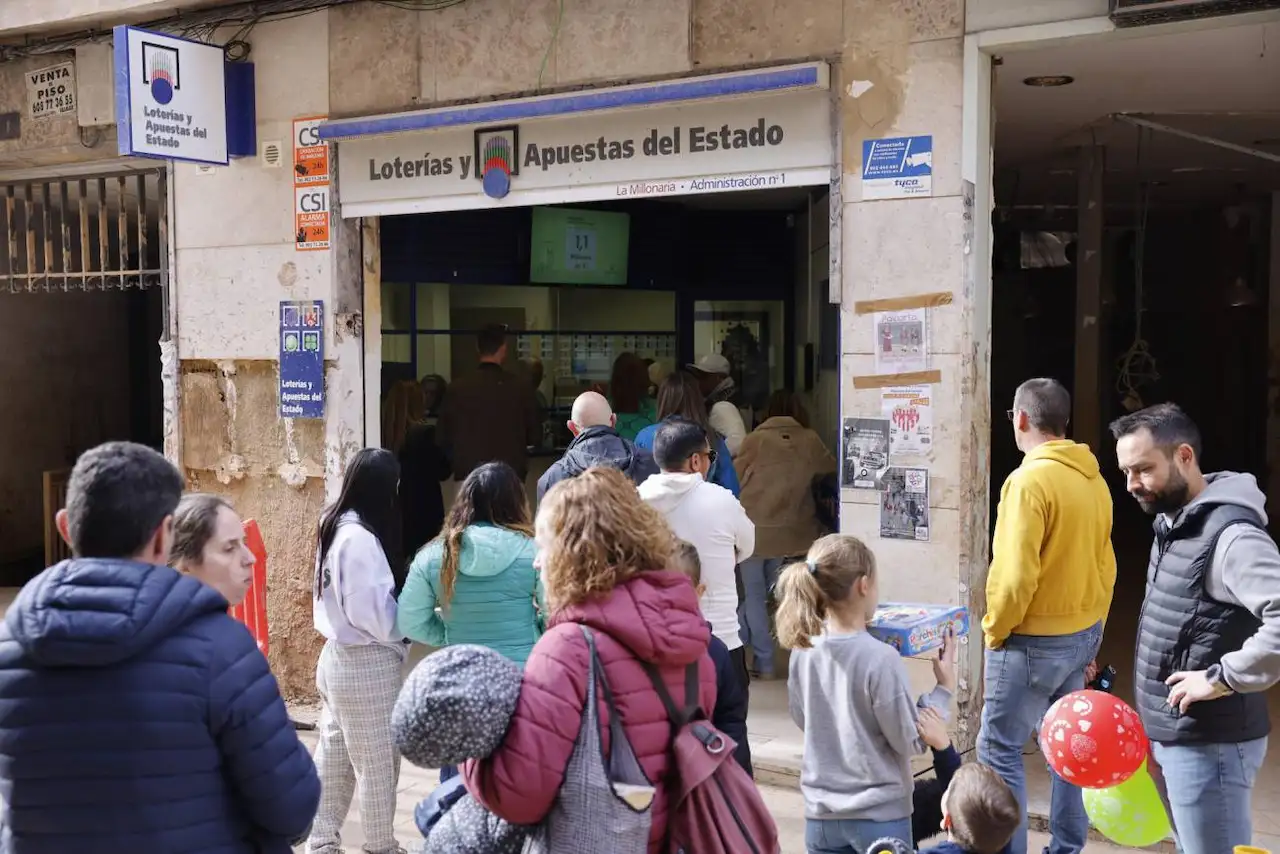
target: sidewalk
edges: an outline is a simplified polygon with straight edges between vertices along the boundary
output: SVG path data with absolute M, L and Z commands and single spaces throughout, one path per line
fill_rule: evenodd
M 434 788 L 438 780 L 438 772 L 418 768 L 407 763 L 402 763 L 395 829 L 399 842 L 414 854 L 420 849 L 421 837 L 413 822 L 413 807 Z M 781 838 L 781 854 L 805 854 L 804 835 L 803 801 L 797 789 L 762 784 L 760 788 L 778 826 Z M 362 854 L 360 847 L 363 841 L 357 810 L 353 808 L 343 832 L 344 847 L 348 854 Z M 1111 846 L 1090 844 L 1088 851 L 1103 854 L 1117 854 L 1122 850 Z M 1047 837 L 1033 833 L 1031 849 L 1037 851 L 1049 843 Z M 313 751 L 316 739 L 315 732 L 300 732 L 303 740 Z M 296 709 L 295 714 L 299 719 L 308 720 L 305 709 Z M 299 848 L 295 851 L 302 854 L 303 849 Z

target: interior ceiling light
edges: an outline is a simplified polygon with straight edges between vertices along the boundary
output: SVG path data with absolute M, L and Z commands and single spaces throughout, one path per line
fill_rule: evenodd
M 1050 88 L 1067 86 L 1074 82 L 1074 77 L 1067 75 L 1039 75 L 1025 78 L 1023 82 L 1027 86 L 1043 88 Z

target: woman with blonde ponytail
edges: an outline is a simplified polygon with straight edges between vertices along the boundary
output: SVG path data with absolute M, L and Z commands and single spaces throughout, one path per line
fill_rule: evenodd
M 470 643 L 490 647 L 523 667 L 544 628 L 545 593 L 533 563 L 536 552 L 530 510 L 524 484 L 508 464 L 494 461 L 478 467 L 464 480 L 438 537 L 415 556 L 398 603 L 398 628 L 408 638 L 436 647 Z M 452 776 L 452 769 L 442 769 L 442 777 Z
M 776 623 L 779 643 L 792 650 L 788 683 L 791 718 L 805 732 L 801 784 L 806 806 L 806 848 L 820 854 L 850 854 L 866 851 L 874 841 L 888 837 L 912 844 L 912 756 L 925 750 L 918 728 L 918 709 L 928 707 L 947 715 L 956 683 L 953 642 L 950 637 L 933 665 L 938 687 L 913 702 L 906 670 L 897 652 L 866 632 L 879 600 L 875 558 L 869 548 L 855 536 L 835 534 L 816 540 L 803 562 L 786 567 L 779 579 Z

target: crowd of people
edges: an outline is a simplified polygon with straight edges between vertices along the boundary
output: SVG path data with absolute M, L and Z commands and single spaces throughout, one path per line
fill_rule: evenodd
M 325 639 L 315 674 L 322 705 L 314 757 L 299 741 L 262 652 L 227 609 L 244 599 L 255 566 L 239 515 L 222 497 L 185 493 L 181 473 L 152 449 L 112 442 L 80 456 L 56 523 L 75 554 L 25 585 L 0 627 L 0 852 L 155 851 L 340 854 L 343 826 L 354 802 L 370 854 L 405 852 L 394 828 L 401 755 L 440 769 L 440 786 L 416 811 L 424 851 L 463 854 L 777 850 L 777 832 L 753 783 L 746 713 L 751 683 L 778 674 L 776 643 L 790 650 L 787 706 L 805 741 L 801 772 L 808 854 L 875 854 L 911 850 L 944 833 L 934 852 L 1027 852 L 1024 750 L 1050 703 L 1090 682 L 1116 580 L 1110 493 L 1091 449 L 1065 438 L 1071 398 L 1055 380 L 1028 380 L 1008 413 L 1024 463 L 1003 484 L 986 593 L 983 709 L 975 762 L 964 765 L 947 732 L 958 683 L 954 637 L 932 659 L 935 687 L 915 698 L 900 654 L 867 631 L 881 597 L 875 553 L 856 536 L 825 531 L 814 486 L 837 467 L 793 394 L 774 393 L 761 423 L 747 432 L 723 357 L 711 357 L 640 392 L 644 361 L 621 358 L 614 371 L 625 427 L 606 394 L 588 390 L 575 401 L 567 427 L 574 440 L 529 496 L 527 451 L 540 405 L 526 382 L 503 369 L 505 335 L 485 333 L 477 378 L 396 386 L 389 398 L 390 449 L 362 449 L 347 465 L 340 493 L 318 518 L 311 596 L 315 629 Z M 1157 521 L 1136 658 L 1137 704 L 1152 743 L 1151 770 L 1161 786 L 1183 854 L 1221 854 L 1251 840 L 1251 789 L 1265 755 L 1269 727 L 1264 692 L 1280 679 L 1280 554 L 1266 532 L 1262 495 L 1251 475 L 1200 472 L 1200 435 L 1184 412 L 1167 403 L 1121 418 L 1111 426 L 1128 490 Z M 1054 776 L 1050 854 L 1082 851 L 1089 828 L 1079 789 Z M 404 684 L 410 643 L 437 648 Z M 911 759 L 931 749 L 935 776 L 917 781 Z M 451 474 L 461 485 L 447 510 L 435 494 Z M 490 432 L 470 430 L 469 409 L 484 408 Z

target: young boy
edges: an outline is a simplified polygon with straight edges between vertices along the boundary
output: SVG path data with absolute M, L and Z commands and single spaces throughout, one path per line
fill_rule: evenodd
M 934 760 L 934 778 L 916 780 L 914 785 L 912 822 L 913 838 L 917 846 L 940 832 L 943 820 L 943 796 L 957 770 L 961 767 L 961 757 L 952 744 L 945 719 L 933 708 L 921 708 L 918 717 L 918 730 L 922 741 L 931 748 Z
M 955 774 L 950 785 L 943 796 L 943 817 L 942 826 L 948 833 L 948 841 L 927 850 L 926 854 L 999 854 L 1012 837 L 1019 825 L 1021 816 L 1018 802 L 1008 786 L 992 769 L 980 764 L 973 763 L 961 767 Z
M 737 743 L 735 758 L 748 774 L 753 774 L 746 724 L 748 706 L 747 695 L 732 664 L 729 651 L 723 641 L 711 634 L 709 654 L 715 664 L 717 679 L 717 699 L 712 715 L 712 724 Z M 701 563 L 696 547 L 684 540 L 678 540 L 673 557 L 673 569 L 684 573 L 693 582 L 700 600 L 706 587 L 701 583 Z

